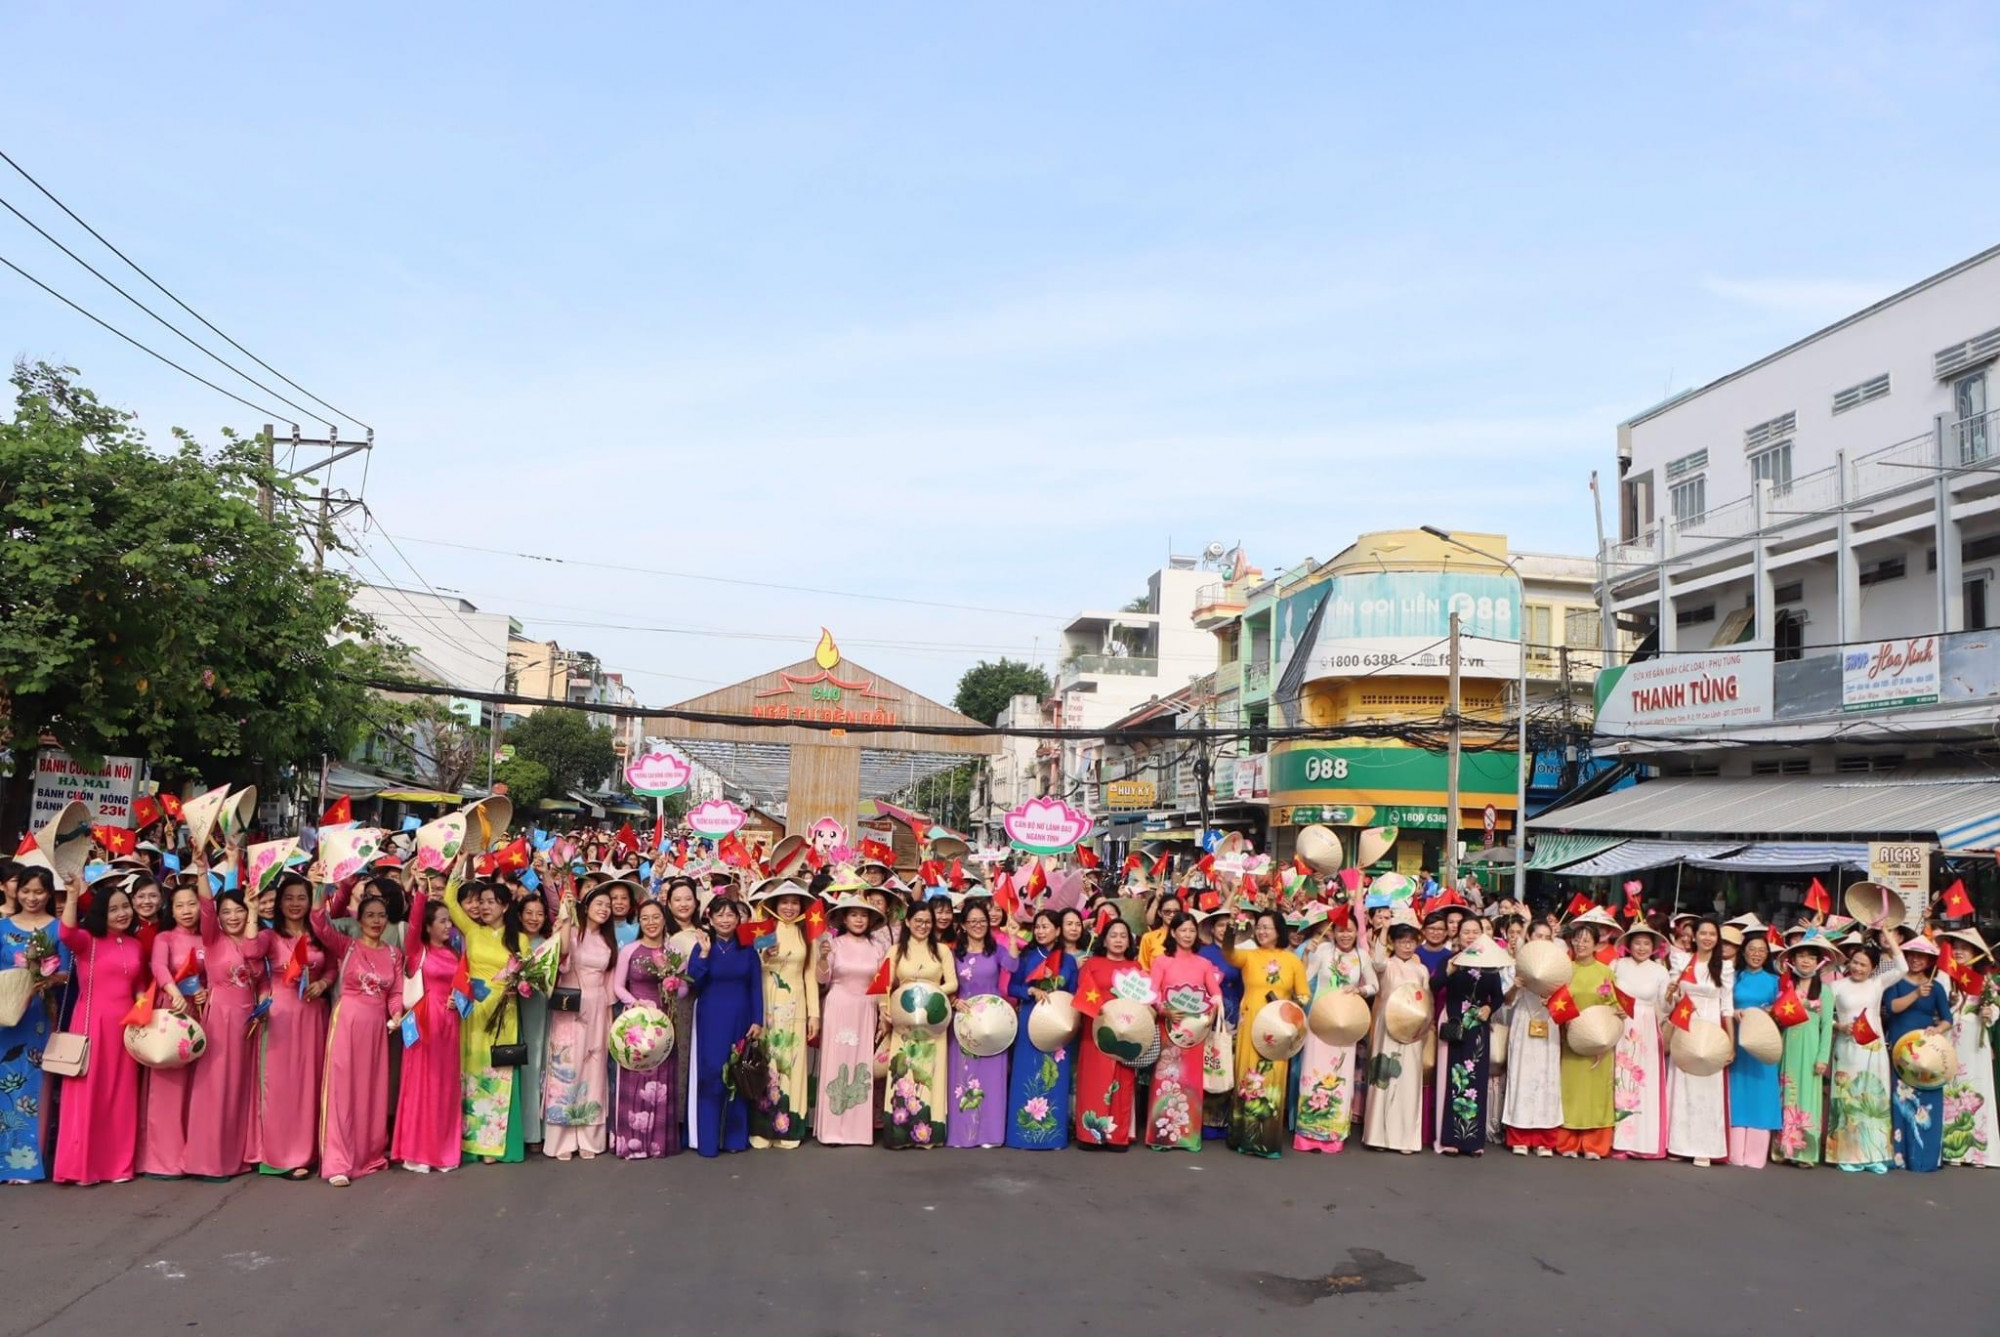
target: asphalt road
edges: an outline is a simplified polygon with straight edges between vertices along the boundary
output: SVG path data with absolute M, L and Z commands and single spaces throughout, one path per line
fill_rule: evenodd
M 1864 1331 L 1905 1322 L 1928 1337 L 2000 1330 L 2000 1284 L 1993 1267 L 2000 1213 L 2000 1171 L 1950 1170 L 1927 1176 L 1526 1160 L 1495 1154 L 1474 1162 L 1363 1153 L 1252 1162 L 1212 1146 L 1199 1155 L 799 1149 L 720 1158 L 470 1167 L 447 1177 L 385 1172 L 346 1190 L 269 1180 L 0 1190 L 6 1333 L 319 1333 L 758 1334 L 1142 1334 L 1354 1331 L 1521 1333 Z

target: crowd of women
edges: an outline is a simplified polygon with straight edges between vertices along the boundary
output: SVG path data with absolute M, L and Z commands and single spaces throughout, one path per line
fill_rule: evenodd
M 544 851 L 514 868 L 396 858 L 388 841 L 368 866 L 327 885 L 283 861 L 252 876 L 240 845 L 172 869 L 144 851 L 65 877 L 46 858 L 0 864 L 0 966 L 26 974 L 27 1003 L 0 1033 L 0 1181 L 83 1183 L 255 1173 L 344 1184 L 393 1165 L 420 1173 L 546 1157 L 645 1159 L 821 1145 L 1199 1150 L 1211 1139 L 1250 1155 L 1371 1149 L 1474 1157 L 1497 1145 L 1517 1155 L 1916 1170 L 2000 1163 L 1988 948 L 1975 928 L 1874 929 L 1821 916 L 1786 928 L 1676 914 L 1533 916 L 1512 901 L 1475 909 L 1450 890 L 1429 900 L 1392 898 L 1356 880 L 1296 876 L 1283 887 L 1192 872 L 1177 884 L 1063 868 L 1072 897 L 1035 894 L 1045 881 L 936 868 L 906 886 L 880 846 L 777 872 L 657 853 L 645 868 L 565 863 Z M 1891 1062 L 1909 1035 L 1933 1036 L 1956 1057 L 1935 1085 Z

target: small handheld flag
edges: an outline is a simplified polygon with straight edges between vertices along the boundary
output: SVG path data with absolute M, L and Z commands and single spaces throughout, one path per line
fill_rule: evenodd
M 1566 985 L 1555 990 L 1547 999 L 1547 1007 L 1552 1020 L 1560 1024 L 1567 1024 L 1581 1015 L 1581 1010 L 1577 1005 L 1569 988 Z
M 889 992 L 891 977 L 891 960 L 885 956 L 879 965 L 866 991 L 867 996 L 882 996 Z
M 1804 905 L 1810 911 L 1824 915 L 1831 911 L 1831 901 L 1827 890 L 1818 878 L 1813 878 L 1804 899 Z

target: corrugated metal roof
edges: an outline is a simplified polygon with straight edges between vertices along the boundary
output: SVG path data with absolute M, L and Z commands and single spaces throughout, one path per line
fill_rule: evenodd
M 2000 811 L 2000 777 L 1989 773 L 1959 776 L 1925 772 L 1905 779 L 1893 775 L 1760 778 L 1754 779 L 1686 778 L 1656 780 L 1530 818 L 1531 830 L 1670 835 L 1802 836 L 1934 834 Z
M 1738 848 L 1734 843 L 1693 842 L 1636 839 L 1623 842 L 1594 857 L 1555 870 L 1555 875 L 1562 877 L 1609 877 L 1686 862 L 1716 858 Z
M 1595 856 L 1624 842 L 1624 837 L 1617 836 L 1562 832 L 1546 832 L 1536 834 L 1533 851 L 1526 865 L 1530 870 L 1547 870 Z
M 1866 871 L 1869 865 L 1867 844 L 1863 842 L 1772 842 L 1753 844 L 1718 858 L 1689 860 L 1691 866 L 1712 870 L 1763 872 L 1812 872 L 1839 867 Z

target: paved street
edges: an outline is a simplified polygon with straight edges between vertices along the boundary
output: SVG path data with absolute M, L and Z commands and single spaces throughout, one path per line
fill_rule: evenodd
M 1266 1331 L 1743 1332 L 1856 1330 L 1856 1306 L 1880 1321 L 1889 1303 L 1918 1303 L 1925 1337 L 1993 1331 L 2000 1288 L 1991 1268 L 2000 1172 L 1950 1171 L 1926 1177 L 1530 1162 L 1499 1155 L 1469 1164 L 1365 1154 L 1256 1163 L 1230 1155 L 828 1152 L 808 1150 L 627 1166 L 614 1161 L 466 1170 L 445 1178 L 381 1174 L 345 1192 L 268 1180 L 0 1192 L 9 1291 L 5 1333 L 376 1332 L 780 1334 L 1033 1333 L 1151 1334 Z

